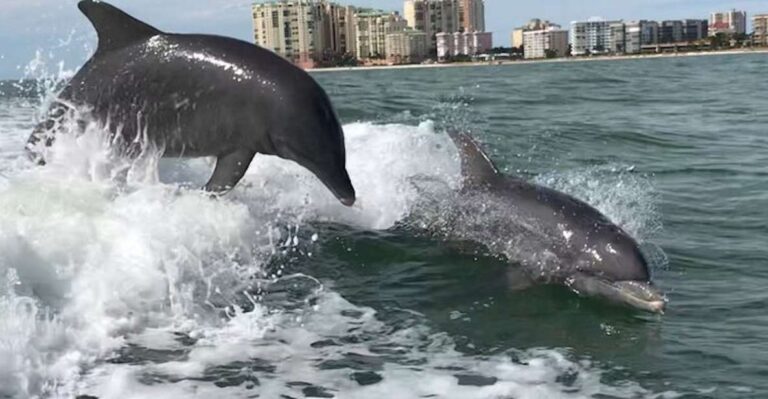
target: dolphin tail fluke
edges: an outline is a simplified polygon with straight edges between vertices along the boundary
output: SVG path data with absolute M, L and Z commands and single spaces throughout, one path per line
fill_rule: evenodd
M 161 33 L 159 30 L 143 22 L 138 20 L 115 7 L 107 3 L 96 0 L 83 0 L 78 3 L 78 7 L 90 21 L 97 32 L 98 38 L 98 44 L 97 53 L 101 53 L 112 50 L 122 48 L 137 41 L 144 40 Z
M 466 133 L 460 132 L 454 129 L 450 129 L 446 132 L 453 141 L 460 153 L 462 173 L 466 183 L 473 184 L 483 184 L 488 183 L 500 177 L 498 169 L 491 160 L 472 137 Z

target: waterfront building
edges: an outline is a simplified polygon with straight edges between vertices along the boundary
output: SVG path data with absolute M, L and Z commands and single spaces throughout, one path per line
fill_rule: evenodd
M 728 35 L 739 34 L 746 34 L 746 27 L 747 15 L 745 11 L 738 11 L 734 9 L 726 12 L 714 12 L 710 14 L 708 34 L 713 36 L 719 33 L 723 33 Z
M 460 26 L 462 32 L 485 32 L 485 7 L 484 0 L 460 0 L 459 7 Z
M 659 31 L 660 27 L 658 21 L 640 21 L 641 35 L 641 45 L 654 45 L 658 44 L 659 40 Z
M 608 21 L 598 18 L 591 18 L 587 21 L 581 22 L 578 21 L 572 22 L 571 32 L 572 52 L 573 56 L 600 54 L 611 54 L 624 47 L 623 42 L 623 25 L 623 21 Z M 614 37 L 620 35 L 621 37 Z
M 683 33 L 683 22 L 678 20 L 669 20 L 660 22 L 658 43 L 662 44 L 677 43 L 682 41 Z
M 485 53 L 492 48 L 492 32 L 457 32 L 451 33 L 441 32 L 436 35 L 437 51 L 437 56 L 439 61 L 446 61 L 453 57 L 460 56 L 473 56 Z
M 386 41 L 387 35 L 395 32 L 402 31 L 407 27 L 406 21 L 396 12 L 388 13 L 383 11 L 369 10 L 364 11 L 358 11 L 355 15 L 355 41 L 356 45 L 355 56 L 359 59 L 363 60 L 378 59 L 385 59 L 387 54 L 386 45 Z
M 760 14 L 754 16 L 752 20 L 754 32 L 753 33 L 753 44 L 759 46 L 768 46 L 768 14 Z
M 255 43 L 263 47 L 271 50 L 299 66 L 305 68 L 313 68 L 321 58 L 326 45 L 326 35 L 322 28 L 328 22 L 323 3 L 309 0 L 290 1 L 263 3 L 255 3 L 252 8 Z
M 550 25 L 547 29 L 539 30 L 527 31 L 523 33 L 524 38 L 523 42 L 524 50 L 524 59 L 530 59 L 563 57 L 568 55 L 568 31 L 562 29 L 556 25 Z
M 708 21 L 699 19 L 685 19 L 683 23 L 682 42 L 694 42 L 699 41 L 708 37 Z
M 462 29 L 460 11 L 461 6 L 458 0 L 405 0 L 404 5 L 404 16 L 409 27 L 413 29 L 422 31 L 426 33 L 429 41 L 430 52 L 436 51 L 437 44 L 436 39 L 436 34 L 443 32 L 460 32 Z
M 390 64 L 406 64 L 419 63 L 425 60 L 428 54 L 428 42 L 426 33 L 409 28 L 404 29 L 404 30 L 392 33 L 386 34 L 386 46 L 387 62 Z
M 328 52 L 339 55 L 352 54 L 354 55 L 356 51 L 356 33 L 355 18 L 356 8 L 351 6 L 344 6 L 333 3 L 324 4 L 326 16 L 325 23 L 323 27 L 324 36 L 324 40 L 327 44 L 326 52 Z
M 610 32 L 608 39 L 608 44 L 607 49 L 610 54 L 624 54 L 626 51 L 626 45 L 625 24 L 621 21 L 614 21 L 609 24 Z
M 549 21 L 543 21 L 540 19 L 531 19 L 528 23 L 514 30 L 512 33 L 511 39 L 512 47 L 519 48 L 524 45 L 524 33 L 528 31 L 532 31 L 545 30 L 552 26 L 555 26 L 559 28 L 559 25 L 554 24 Z
M 631 21 L 625 24 L 625 45 L 626 53 L 631 54 L 636 54 L 641 52 L 642 46 L 642 25 L 644 21 Z
M 659 22 L 655 21 L 642 20 L 638 21 L 631 21 L 625 24 L 625 49 L 627 54 L 634 54 L 641 53 L 643 46 L 656 46 L 659 42 L 660 30 L 661 30 Z

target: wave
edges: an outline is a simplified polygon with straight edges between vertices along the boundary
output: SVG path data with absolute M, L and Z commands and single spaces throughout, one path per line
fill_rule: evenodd
M 405 326 L 388 324 L 371 308 L 350 303 L 332 288 L 305 274 L 284 275 L 278 254 L 302 248 L 301 255 L 310 260 L 320 241 L 312 223 L 329 222 L 370 230 L 389 230 L 411 212 L 420 195 L 412 179 L 430 179 L 456 189 L 459 181 L 459 161 L 450 140 L 428 121 L 418 125 L 357 123 L 345 125 L 350 175 L 360 197 L 355 208 L 343 208 L 312 174 L 292 163 L 273 157 L 257 156 L 242 183 L 228 196 L 214 200 L 198 190 L 212 169 L 210 160 L 157 159 L 156 153 L 135 161 L 115 157 L 97 128 L 79 137 L 63 135 L 52 147 L 53 161 L 45 167 L 35 168 L 24 162 L 19 151 L 28 133 L 27 124 L 0 124 L 6 137 L 0 150 L 8 154 L 0 166 L 0 365 L 0 397 L 66 397 L 85 394 L 106 398 L 207 396 L 241 397 L 255 392 L 264 397 L 307 396 L 356 398 L 365 396 L 486 398 L 495 397 L 562 397 L 604 395 L 619 397 L 640 397 L 652 394 L 634 383 L 603 383 L 603 369 L 557 350 L 510 350 L 494 356 L 464 355 L 453 340 L 420 319 Z M 598 207 L 626 206 L 610 193 Z M 582 186 L 572 175 L 561 178 Z M 585 186 L 596 191 L 606 187 Z

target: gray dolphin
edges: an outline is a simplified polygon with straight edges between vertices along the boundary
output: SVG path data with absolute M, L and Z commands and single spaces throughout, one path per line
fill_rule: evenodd
M 346 170 L 343 131 L 326 93 L 307 73 L 270 51 L 240 40 L 212 35 L 165 33 L 130 16 L 115 7 L 101 1 L 83 0 L 77 5 L 93 25 L 98 35 L 98 47 L 95 53 L 66 85 L 49 111 L 47 119 L 37 126 L 27 143 L 28 153 L 34 162 L 44 163 L 42 145 L 50 145 L 61 121 L 71 107 L 90 109 L 90 117 L 102 123 L 130 154 L 141 150 L 142 145 L 153 144 L 164 151 L 164 156 L 181 157 L 217 156 L 216 166 L 205 190 L 221 194 L 234 187 L 243 176 L 256 153 L 274 155 L 294 161 L 313 172 L 343 204 L 350 206 L 355 202 L 355 192 Z
M 528 182 L 520 178 L 501 174 L 489 158 L 469 135 L 451 130 L 449 134 L 459 150 L 461 156 L 463 187 L 455 196 L 439 204 L 441 215 L 438 222 L 431 221 L 430 229 L 448 239 L 477 242 L 486 246 L 492 254 L 503 256 L 523 267 L 510 269 L 511 284 L 519 284 L 522 276 L 530 282 L 562 284 L 583 295 L 599 297 L 649 312 L 663 313 L 667 300 L 651 282 L 648 265 L 635 240 L 592 206 L 564 193 Z

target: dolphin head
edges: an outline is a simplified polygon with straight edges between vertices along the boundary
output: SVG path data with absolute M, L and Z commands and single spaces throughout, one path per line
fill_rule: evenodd
M 312 172 L 334 195 L 343 205 L 352 206 L 356 199 L 355 191 L 347 171 L 344 136 L 340 123 L 325 92 L 318 85 L 314 84 L 301 91 L 302 97 L 293 97 L 291 102 L 282 104 L 282 111 L 276 116 L 282 119 L 280 125 L 283 128 L 270 131 L 269 136 L 276 155 L 294 161 Z
M 577 271 L 569 276 L 566 280 L 566 284 L 572 289 L 582 295 L 599 297 L 615 303 L 654 313 L 663 313 L 666 306 L 666 297 L 651 282 L 648 264 L 645 258 L 642 254 L 636 241 L 615 225 L 608 224 L 593 232 L 590 242 L 581 253 L 577 261 Z

